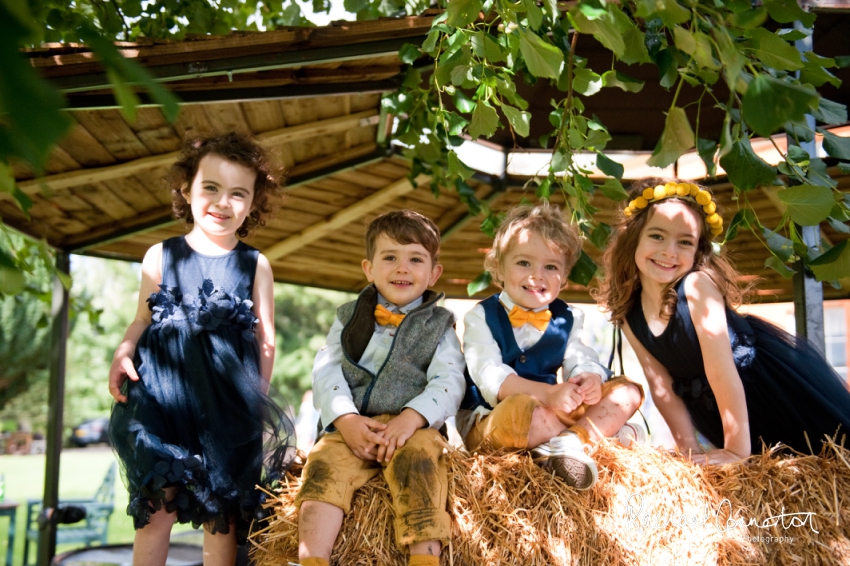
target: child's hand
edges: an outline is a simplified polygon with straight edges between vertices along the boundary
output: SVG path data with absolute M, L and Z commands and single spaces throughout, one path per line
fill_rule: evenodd
M 139 377 L 136 371 L 130 356 L 126 355 L 116 355 L 110 367 L 108 376 L 109 388 L 109 392 L 118 403 L 127 403 L 127 397 L 121 393 L 121 388 L 128 378 L 133 381 L 138 381 Z
M 569 382 L 560 383 L 553 385 L 549 389 L 543 404 L 554 410 L 569 413 L 576 409 L 584 402 L 584 398 L 579 389 L 579 385 Z
M 600 375 L 592 372 L 583 372 L 569 378 L 567 382 L 578 385 L 578 390 L 583 398 L 583 403 L 590 405 L 596 405 L 601 399 L 601 391 L 602 379 Z
M 352 413 L 341 416 L 334 420 L 333 424 L 341 434 L 346 444 L 358 458 L 365 460 L 376 460 L 376 446 L 384 447 L 390 443 L 377 432 L 387 429 L 387 425 L 373 419 Z
M 428 424 L 427 420 L 418 412 L 410 408 L 406 408 L 398 415 L 389 421 L 383 434 L 384 439 L 389 441 L 386 446 L 378 446 L 377 462 L 383 461 L 388 463 L 391 459 L 396 449 L 403 447 L 406 441 L 419 429 Z

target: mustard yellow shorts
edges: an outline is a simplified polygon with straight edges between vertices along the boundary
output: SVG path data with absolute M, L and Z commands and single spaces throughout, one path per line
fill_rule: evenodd
M 528 439 L 533 413 L 536 408 L 544 404 L 528 395 L 518 394 L 507 398 L 498 403 L 492 412 L 479 420 L 473 425 L 465 440 L 468 450 L 475 450 L 485 442 L 494 449 L 528 449 Z M 644 392 L 642 386 L 625 376 L 614 376 L 602 384 L 601 398 L 608 396 L 612 391 L 627 385 L 635 385 L 641 392 L 641 406 L 644 400 Z M 562 413 L 557 416 L 566 426 L 572 427 L 582 418 L 589 406 L 583 404 L 568 414 Z M 577 431 L 586 442 L 586 430 Z
M 309 500 L 325 502 L 341 508 L 345 514 L 349 513 L 354 492 L 382 471 L 390 490 L 395 510 L 395 525 L 396 543 L 401 551 L 411 544 L 436 540 L 448 545 L 451 529 L 449 515 L 446 511 L 448 480 L 442 441 L 439 432 L 432 428 L 418 429 L 401 449 L 396 450 L 389 463 L 363 460 L 356 456 L 346 444 L 338 431 L 325 434 L 312 449 L 302 472 L 302 485 L 294 503 L 299 509 L 302 502 Z M 381 415 L 372 418 L 386 424 L 394 415 Z

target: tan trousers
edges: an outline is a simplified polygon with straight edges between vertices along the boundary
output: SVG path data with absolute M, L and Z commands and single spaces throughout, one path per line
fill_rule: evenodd
M 465 444 L 470 451 L 478 449 L 486 440 L 489 447 L 496 449 L 528 449 L 528 438 L 533 413 L 536 408 L 543 405 L 541 401 L 520 393 L 507 398 L 498 403 L 492 412 L 476 422 L 472 427 L 465 440 Z M 602 399 L 616 389 L 630 384 L 638 387 L 641 392 L 641 405 L 644 399 L 643 387 L 624 376 L 614 376 L 602 384 Z M 570 413 L 558 413 L 558 419 L 568 427 L 573 427 L 584 415 L 589 406 L 583 404 Z M 587 443 L 587 432 L 583 430 L 575 430 L 581 436 L 583 441 Z
M 448 479 L 442 441 L 437 429 L 418 429 L 394 455 L 389 463 L 363 460 L 354 455 L 338 431 L 324 435 L 312 449 L 302 473 L 302 485 L 294 503 L 298 509 L 305 500 L 320 501 L 334 505 L 349 513 L 354 492 L 382 471 L 392 497 L 396 515 L 395 524 L 396 543 L 401 551 L 411 544 L 435 540 L 447 545 L 450 537 L 450 518 L 446 510 Z M 387 423 L 394 415 L 382 415 L 371 418 Z

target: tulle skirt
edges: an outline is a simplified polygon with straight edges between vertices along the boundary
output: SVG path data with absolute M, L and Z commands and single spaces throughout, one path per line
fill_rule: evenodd
M 138 342 L 134 361 L 140 380 L 126 383 L 127 402 L 114 405 L 110 423 L 110 439 L 121 464 L 124 480 L 131 495 L 127 513 L 133 517 L 136 529 L 149 523 L 151 514 L 163 510 L 176 513 L 177 521 L 198 526 L 206 523 L 211 532 L 228 533 L 231 525 L 235 525 L 238 542 L 244 542 L 252 520 L 263 518 L 264 494 L 254 486 L 271 484 L 280 478 L 293 459 L 295 440 L 290 419 L 261 389 L 258 346 L 252 335 L 246 335 L 231 325 L 199 331 L 186 321 L 175 321 L 172 325 L 149 325 Z M 165 488 L 175 488 L 173 498 L 167 499 Z
M 825 437 L 850 433 L 850 392 L 835 371 L 818 351 L 806 340 L 792 335 L 757 317 L 743 317 L 753 331 L 751 335 L 741 338 L 743 343 L 732 349 L 745 392 L 753 454 L 760 452 L 762 442 L 769 446 L 781 443 L 803 453 L 818 452 Z M 710 398 L 685 399 L 695 427 L 717 447 L 723 447 L 723 433 L 721 420 L 712 394 Z

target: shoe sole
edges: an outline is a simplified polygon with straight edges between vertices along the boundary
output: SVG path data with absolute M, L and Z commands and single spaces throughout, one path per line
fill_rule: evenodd
M 569 485 L 578 490 L 585 490 L 589 489 L 596 483 L 597 477 L 595 471 L 595 464 L 582 461 L 576 458 L 565 456 L 553 457 L 550 462 L 554 472 Z

